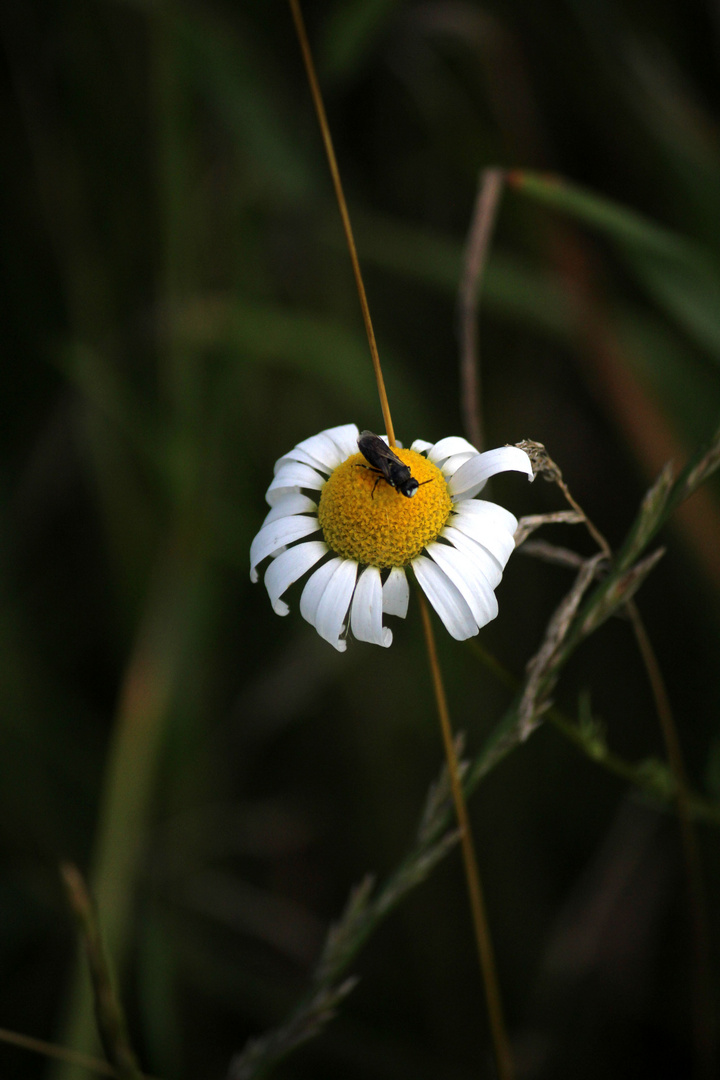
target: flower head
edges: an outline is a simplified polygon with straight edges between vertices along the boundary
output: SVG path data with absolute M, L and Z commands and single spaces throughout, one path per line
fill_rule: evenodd
M 517 518 L 499 505 L 475 498 L 491 475 L 512 469 L 534 478 L 528 454 L 511 445 L 480 453 L 462 437 L 447 437 L 434 444 L 417 439 L 408 450 L 393 446 L 393 451 L 419 484 L 408 499 L 379 473 L 358 450 L 358 426 L 350 424 L 326 430 L 300 443 L 278 461 L 266 498 L 271 508 L 250 549 L 251 579 L 257 581 L 259 563 L 271 556 L 264 578 L 274 611 L 283 616 L 290 610 L 281 598 L 289 586 L 311 570 L 300 599 L 300 612 L 338 651 L 345 651 L 348 627 L 357 639 L 389 647 L 393 633 L 382 624 L 384 614 L 406 617 L 409 595 L 406 572 L 409 567 L 450 634 L 460 641 L 472 636 L 498 613 L 494 592 L 513 547 Z

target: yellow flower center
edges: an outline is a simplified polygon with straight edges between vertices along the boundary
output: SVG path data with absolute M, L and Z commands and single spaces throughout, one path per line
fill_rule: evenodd
M 445 480 L 440 470 L 423 456 L 411 450 L 394 447 L 393 452 L 410 468 L 412 475 L 420 485 L 412 497 L 406 497 L 387 483 L 383 477 L 371 468 L 361 453 L 354 454 L 334 470 L 321 491 L 318 516 L 326 543 L 337 554 L 364 564 L 384 568 L 406 565 L 420 553 L 425 546 L 437 538 L 448 518 L 452 505 Z

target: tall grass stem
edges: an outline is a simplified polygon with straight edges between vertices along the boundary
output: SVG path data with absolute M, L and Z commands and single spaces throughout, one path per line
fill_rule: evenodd
M 391 447 L 396 444 L 393 425 L 371 318 L 351 224 L 320 88 L 301 10 L 299 0 L 289 0 L 291 10 L 319 123 L 347 243 L 369 345 L 379 395 L 385 430 Z
M 685 868 L 693 943 L 693 1030 L 697 1075 L 703 1080 L 709 1080 L 713 1076 L 716 1053 L 716 1026 L 709 961 L 710 947 L 706 894 L 697 840 L 692 820 L 691 798 L 683 754 L 671 705 L 660 666 L 636 603 L 632 598 L 626 605 L 642 661 L 649 681 L 670 770 L 675 782 L 675 799 L 680 828 L 681 843 Z M 606 539 L 586 515 L 573 497 L 558 470 L 556 481 L 569 504 L 582 515 L 587 529 L 606 557 L 612 560 L 612 551 Z
M 461 406 L 466 434 L 469 440 L 478 450 L 482 450 L 484 440 L 482 416 L 481 377 L 478 325 L 478 302 L 503 186 L 503 171 L 497 168 L 489 168 L 482 171 L 479 182 L 464 254 L 463 267 L 458 293 L 458 310 L 460 345 Z
M 133 931 L 136 888 L 144 851 L 165 727 L 186 654 L 187 636 L 197 595 L 198 572 L 180 541 L 162 559 L 149 594 L 143 619 L 124 675 L 107 762 L 96 834 L 90 888 L 107 952 L 121 982 Z M 93 1052 L 97 1045 L 95 1018 L 89 981 L 83 965 L 78 963 L 67 998 L 67 1017 L 61 1039 L 63 1044 L 82 1052 Z M 58 1067 L 53 1080 L 71 1080 L 76 1075 L 65 1066 Z
M 471 828 L 462 786 L 447 703 L 428 605 L 422 592 L 418 588 L 417 593 L 419 598 L 423 627 L 446 758 L 451 790 L 460 832 L 461 846 L 480 967 L 485 989 L 487 1007 L 499 1080 L 513 1080 L 514 1070 L 504 1019 L 495 960 Z

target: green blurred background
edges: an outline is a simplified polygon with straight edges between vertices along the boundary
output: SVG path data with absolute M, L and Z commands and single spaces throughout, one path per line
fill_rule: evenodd
M 50 1040 L 68 1038 L 75 932 L 57 875 L 60 858 L 105 875 L 101 904 L 135 1043 L 147 1071 L 169 1078 L 221 1077 L 246 1039 L 280 1022 L 299 997 L 327 926 L 366 871 L 386 875 L 403 856 L 442 754 L 415 604 L 388 652 L 356 643 L 339 656 L 293 611 L 281 621 L 248 576 L 248 547 L 262 520 L 273 462 L 300 439 L 341 422 L 379 430 L 380 414 L 348 258 L 288 9 L 281 0 L 210 3 L 10 0 L 2 9 L 2 361 L 0 365 L 0 725 L 0 1026 Z M 682 463 L 720 414 L 720 147 L 718 139 L 720 15 L 701 0 L 406 2 L 358 0 L 305 5 L 355 230 L 399 439 L 461 433 L 455 297 L 479 170 L 487 165 L 556 172 L 686 238 L 696 259 L 693 272 L 520 186 L 504 193 L 480 314 L 487 445 L 533 438 L 546 443 L 578 500 L 614 545 L 621 542 L 647 485 L 668 457 Z M 544 727 L 484 782 L 471 804 L 509 1025 L 522 1078 L 689 1076 L 691 948 L 677 826 Z M 489 1077 L 489 1044 L 460 863 L 456 852 L 387 922 L 354 965 L 362 980 L 329 1030 L 277 1069 L 278 1078 Z M 667 534 L 668 553 L 638 598 L 666 677 L 694 787 L 720 797 L 717 490 L 705 489 Z M 613 620 L 577 655 L 556 694 L 568 715 L 588 706 L 606 725 L 611 746 L 632 761 L 663 752 L 645 676 L 627 623 Z M 568 571 L 516 555 L 499 590 L 500 618 L 482 632 L 482 643 L 519 677 L 569 579 Z M 502 714 L 509 695 L 469 648 L 439 638 L 453 721 L 476 750 Z M 510 476 L 496 480 L 492 494 L 519 515 L 562 507 L 557 491 Z M 44 1059 L 0 1043 L 0 1076 L 45 1077 Z M 717 832 L 699 830 L 712 917 L 720 901 Z M 587 537 L 566 527 L 546 537 L 591 553 Z M 133 869 L 115 889 L 124 858 Z

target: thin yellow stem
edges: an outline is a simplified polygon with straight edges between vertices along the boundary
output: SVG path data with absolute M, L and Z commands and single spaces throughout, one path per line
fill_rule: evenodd
M 370 350 L 386 433 L 391 447 L 396 444 L 387 396 L 373 328 L 351 224 L 320 88 L 300 6 L 299 0 L 289 0 L 291 10 L 317 115 L 348 247 Z
M 461 844 L 470 904 L 481 971 L 485 988 L 488 1013 L 499 1080 L 513 1080 L 514 1070 L 504 1020 L 495 960 L 466 802 L 463 793 L 447 704 L 428 606 L 423 593 L 418 590 L 422 619 L 453 799 L 461 837 Z

